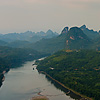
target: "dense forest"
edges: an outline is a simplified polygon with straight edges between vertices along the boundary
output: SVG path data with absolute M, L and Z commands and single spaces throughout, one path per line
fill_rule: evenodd
M 14 68 L 19 66 L 25 62 L 26 61 L 37 59 L 41 57 L 47 56 L 47 54 L 41 53 L 38 52 L 32 49 L 28 49 L 22 48 L 18 49 L 20 48 L 13 48 L 0 46 L 0 87 L 2 84 L 2 78 L 4 77 L 3 72 L 3 71 L 7 71 L 5 72 L 9 71 L 10 68 Z
M 39 71 L 43 71 L 50 75 L 51 76 L 55 79 L 62 83 L 66 86 L 82 94 L 94 99 L 95 100 L 99 100 L 100 98 L 100 53 L 99 51 L 87 50 L 70 50 L 64 51 L 60 51 L 45 59 L 39 62 L 37 68 Z

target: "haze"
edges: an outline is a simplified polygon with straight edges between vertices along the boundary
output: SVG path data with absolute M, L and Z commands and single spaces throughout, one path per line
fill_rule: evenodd
M 72 27 L 73 26 L 80 26 L 84 24 L 86 24 L 89 28 L 93 28 L 95 30 L 99 31 L 100 27 L 100 0 L 0 0 L 0 33 L 4 33 L 19 32 L 24 32 L 28 30 L 35 31 L 33 32 L 42 31 L 47 31 L 48 29 L 52 29 L 52 30 L 60 33 L 61 30 L 66 26 Z

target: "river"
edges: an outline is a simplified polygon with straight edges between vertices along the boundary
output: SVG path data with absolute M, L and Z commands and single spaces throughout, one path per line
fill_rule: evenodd
M 0 89 L 0 100 L 30 100 L 31 98 L 39 95 L 40 92 L 42 96 L 43 95 L 46 96 L 50 99 L 48 100 L 75 100 L 73 99 L 69 96 L 67 96 L 64 92 L 57 88 L 56 88 L 54 84 L 48 80 L 44 74 L 39 74 L 36 68 L 36 65 L 32 66 L 32 64 L 36 61 L 30 61 L 28 62 L 27 62 L 21 66 L 22 67 L 12 69 L 7 73 L 5 75 L 5 81 L 3 83 L 2 87 Z M 34 66 L 34 71 L 33 69 Z

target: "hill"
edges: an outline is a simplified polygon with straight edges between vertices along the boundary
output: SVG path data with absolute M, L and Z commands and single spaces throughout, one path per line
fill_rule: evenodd
M 35 51 L 37 50 L 30 49 L 26 48 L 28 49 L 22 48 L 18 49 L 20 48 L 12 48 L 8 47 L 0 46 L 0 87 L 2 84 L 2 78 L 4 77 L 3 72 L 4 71 L 9 71 L 10 68 L 14 68 L 18 67 L 26 61 L 37 59 L 43 57 L 48 55 L 43 53 L 42 53 Z
M 84 25 L 82 26 L 80 27 L 82 28 L 74 27 L 70 28 L 66 27 L 62 30 L 61 34 L 59 36 L 56 32 L 52 32 L 51 30 L 48 30 L 46 33 L 42 31 L 40 32 L 35 33 L 35 32 L 28 31 L 24 33 L 11 33 L 3 35 L 2 34 L 0 35 L 1 43 L 0 45 L 2 46 L 6 46 L 16 48 L 31 48 L 36 50 L 40 52 L 42 52 L 51 53 L 51 54 L 59 50 L 66 49 L 77 49 L 75 50 L 82 49 L 98 49 L 100 48 L 99 44 L 100 46 L 99 40 L 99 32 L 91 30 L 90 30 Z M 4 41 L 3 41 L 2 40 L 8 41 L 4 43 Z M 96 38 L 97 36 L 98 38 Z
M 83 34 L 85 33 L 79 28 L 77 27 L 74 27 L 70 28 L 70 29 L 67 34 L 66 39 L 67 50 L 68 49 L 84 49 L 88 48 L 88 47 L 91 43 L 92 42 L 87 35 Z
M 81 94 L 85 95 L 91 98 L 94 98 L 94 100 L 99 100 L 100 98 L 100 60 L 99 62 L 100 56 L 100 52 L 98 52 L 91 50 L 82 50 L 76 51 L 68 50 L 66 51 L 60 51 L 49 57 L 39 62 L 37 68 L 39 71 L 43 71 L 50 75 L 51 76 L 55 79 L 59 81 L 65 85 L 66 86 L 80 93 Z
M 6 44 L 8 43 L 2 40 L 0 40 L 0 46 L 8 45 Z
M 100 37 L 100 36 L 99 32 L 95 31 L 92 29 L 91 30 L 86 27 L 86 25 L 83 25 L 79 28 L 91 39 L 95 39 L 99 37 Z
M 28 46 L 31 47 L 36 50 L 38 51 L 50 53 L 53 53 L 59 50 L 67 48 L 66 47 L 66 36 L 68 35 L 66 35 L 68 31 L 69 30 L 65 31 L 63 31 L 67 29 L 63 28 L 65 29 L 63 30 L 59 36 L 53 38 L 47 39 L 43 39 L 37 42 L 30 45 Z
M 26 41 L 25 41 L 15 40 L 17 41 L 11 42 L 6 44 L 5 46 L 16 48 L 24 48 L 28 46 L 26 45 L 30 45 L 30 42 Z
M 80 28 L 76 27 L 69 28 L 71 29 L 69 30 L 68 31 L 68 27 L 65 27 L 62 31 L 60 35 L 54 38 L 48 39 L 43 39 L 35 43 L 30 46 L 31 47 L 38 51 L 53 53 L 59 50 L 64 49 L 85 49 L 89 48 L 89 46 L 92 42 L 83 32 Z

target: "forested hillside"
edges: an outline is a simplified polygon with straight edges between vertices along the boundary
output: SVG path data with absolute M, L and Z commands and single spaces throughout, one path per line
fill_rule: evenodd
M 84 30 L 78 27 L 71 27 L 70 29 L 67 27 L 65 27 L 62 31 L 60 35 L 56 37 L 49 39 L 43 39 L 37 42 L 30 45 L 29 46 L 34 49 L 38 51 L 46 52 L 51 53 L 53 53 L 63 49 L 69 49 L 73 50 L 77 49 L 75 50 L 82 49 L 95 49 L 96 51 L 96 48 L 99 48 L 99 44 L 98 46 L 97 44 L 93 39 L 92 41 L 90 33 L 91 34 L 94 36 L 97 35 L 97 33 L 96 35 L 94 31 L 92 34 L 90 30 L 89 33 L 90 34 L 88 34 L 87 30 L 85 33 L 82 31 Z M 98 37 L 99 37 L 99 33 L 98 33 Z M 87 37 L 87 33 L 88 35 Z
M 95 31 L 91 29 L 91 30 L 85 27 L 87 26 L 84 25 L 80 27 L 75 26 L 77 27 L 71 27 L 70 29 L 67 27 L 64 28 L 61 32 L 61 34 L 56 34 L 58 33 L 53 32 L 50 30 L 49 29 L 46 33 L 42 31 L 40 32 L 35 33 L 35 32 L 28 31 L 24 33 L 11 33 L 3 35 L 0 34 L 0 46 L 6 46 L 16 48 L 31 48 L 40 52 L 50 53 L 53 54 L 53 53 L 63 49 L 92 49 L 96 50 L 96 49 L 100 50 L 100 44 L 99 40 L 100 36 L 99 32 Z
M 83 25 L 79 28 L 91 39 L 95 39 L 99 37 L 100 37 L 100 36 L 99 32 L 95 31 L 92 29 L 87 28 L 86 25 Z
M 1 45 L 0 50 L 0 87 L 2 83 L 3 73 L 3 71 L 9 71 L 10 68 L 13 68 L 18 67 L 26 61 L 37 59 L 42 57 L 47 56 L 47 54 L 41 53 L 38 52 L 32 49 L 26 49 L 22 48 L 24 49 L 15 48 L 17 49 L 8 47 L 2 47 Z
M 59 81 L 65 85 L 66 86 L 80 93 L 81 94 L 85 95 L 94 99 L 95 100 L 99 100 L 100 98 L 100 53 L 99 51 L 87 50 L 78 50 L 76 51 L 68 50 L 66 51 L 60 51 L 49 57 L 48 57 L 44 60 L 39 62 L 37 69 L 40 71 L 44 71 L 45 72 L 51 76 L 55 79 Z

